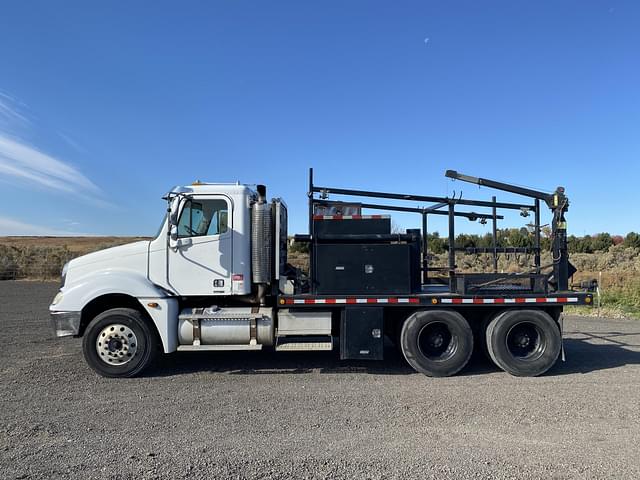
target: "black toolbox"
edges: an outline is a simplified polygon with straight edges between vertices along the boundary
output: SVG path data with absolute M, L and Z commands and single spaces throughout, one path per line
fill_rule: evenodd
M 409 243 L 354 244 L 350 243 L 339 244 L 327 243 L 319 243 L 315 246 L 316 263 L 314 284 L 317 294 L 331 294 L 342 295 L 361 294 L 365 295 L 388 294 L 409 294 L 418 290 L 420 277 L 419 263 L 415 256 L 415 247 Z
M 378 234 L 391 234 L 391 220 L 389 216 L 356 216 L 330 216 L 326 219 L 322 218 L 314 217 L 314 234 L 319 237 L 326 235 L 355 235 Z

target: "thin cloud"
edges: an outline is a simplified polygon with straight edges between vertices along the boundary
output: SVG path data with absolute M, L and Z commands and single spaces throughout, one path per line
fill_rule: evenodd
M 49 188 L 66 192 L 87 192 L 100 193 L 100 189 L 90 180 L 75 168 L 50 155 L 44 153 L 32 146 L 2 134 L 0 134 L 0 172 L 34 182 Z
M 25 223 L 8 217 L 0 217 L 0 232 L 5 236 L 75 236 L 84 236 L 85 234 L 76 232 L 66 231 L 39 225 Z
M 61 132 L 57 132 L 59 137 L 63 140 L 70 146 L 74 149 L 81 153 L 87 153 L 87 150 L 81 145 L 76 141 L 68 135 Z
M 0 91 L 0 121 L 8 127 L 15 126 L 27 127 L 31 125 L 32 123 L 25 111 L 27 106 L 13 97 Z
M 8 94 L 0 91 L 0 180 L 17 180 L 24 183 L 38 186 L 45 189 L 73 195 L 100 206 L 112 207 L 113 205 L 103 199 L 101 189 L 79 170 L 68 163 L 44 151 L 14 133 L 18 131 L 31 133 L 36 125 L 26 105 Z M 82 148 L 67 135 L 57 132 L 66 142 L 81 152 Z

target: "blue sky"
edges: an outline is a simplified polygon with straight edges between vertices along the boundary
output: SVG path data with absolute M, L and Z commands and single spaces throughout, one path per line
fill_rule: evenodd
M 335 186 L 439 195 L 463 192 L 464 197 L 490 198 L 492 191 L 444 179 L 445 169 L 551 190 L 563 184 L 570 198 L 569 231 L 575 234 L 640 230 L 640 216 L 636 210 L 640 160 L 640 3 L 612 1 L 486 2 L 349 1 L 321 2 L 207 1 L 155 2 L 15 1 L 4 2 L 0 19 L 0 183 L 5 197 L 0 207 L 0 234 L 154 234 L 163 213 L 161 197 L 171 186 L 196 180 L 265 183 L 271 195 L 285 197 L 290 209 L 290 232 L 306 231 L 306 168 L 314 166 L 318 183 Z M 466 222 L 459 227 L 479 233 L 490 228 Z M 401 226 L 414 226 L 412 217 L 397 218 Z M 433 227 L 444 233 L 444 224 L 434 220 Z M 513 226 L 523 223 L 516 215 Z

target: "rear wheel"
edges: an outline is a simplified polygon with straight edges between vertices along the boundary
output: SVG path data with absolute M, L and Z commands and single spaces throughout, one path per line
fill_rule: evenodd
M 555 364 L 560 353 L 562 340 L 559 326 L 546 312 L 539 310 L 514 310 L 500 313 L 489 324 L 486 331 L 486 343 L 488 352 L 491 358 L 498 367 L 515 376 L 536 376 L 544 373 Z
M 476 346 L 491 363 L 495 364 L 487 345 L 487 337 L 486 333 L 490 324 L 495 321 L 501 316 L 510 310 L 503 310 L 497 312 L 493 315 L 485 316 L 480 324 L 480 329 L 477 336 L 476 341 Z
M 453 375 L 461 370 L 467 363 L 473 351 L 473 333 L 467 321 L 458 312 L 441 310 L 415 312 L 406 320 L 401 331 L 400 340 L 402 352 L 408 363 L 417 371 L 429 376 L 442 377 Z
M 147 323 L 139 311 L 126 308 L 117 308 L 108 310 L 96 316 L 88 326 L 83 338 L 83 351 L 86 361 L 93 370 L 105 377 L 132 377 L 139 374 L 152 363 L 157 354 L 158 348 L 157 336 Z

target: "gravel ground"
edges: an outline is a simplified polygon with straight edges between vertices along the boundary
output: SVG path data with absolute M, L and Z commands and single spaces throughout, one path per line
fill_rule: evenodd
M 477 358 L 459 376 L 434 380 L 413 372 L 390 347 L 385 363 L 339 362 L 335 353 L 182 353 L 165 357 L 144 378 L 121 380 L 101 379 L 84 364 L 79 339 L 54 339 L 49 329 L 47 307 L 57 288 L 54 283 L 0 282 L 1 367 L 0 372 L 0 477 L 9 478 L 422 478 L 640 478 L 640 321 L 566 317 L 566 361 L 541 378 L 514 378 Z

